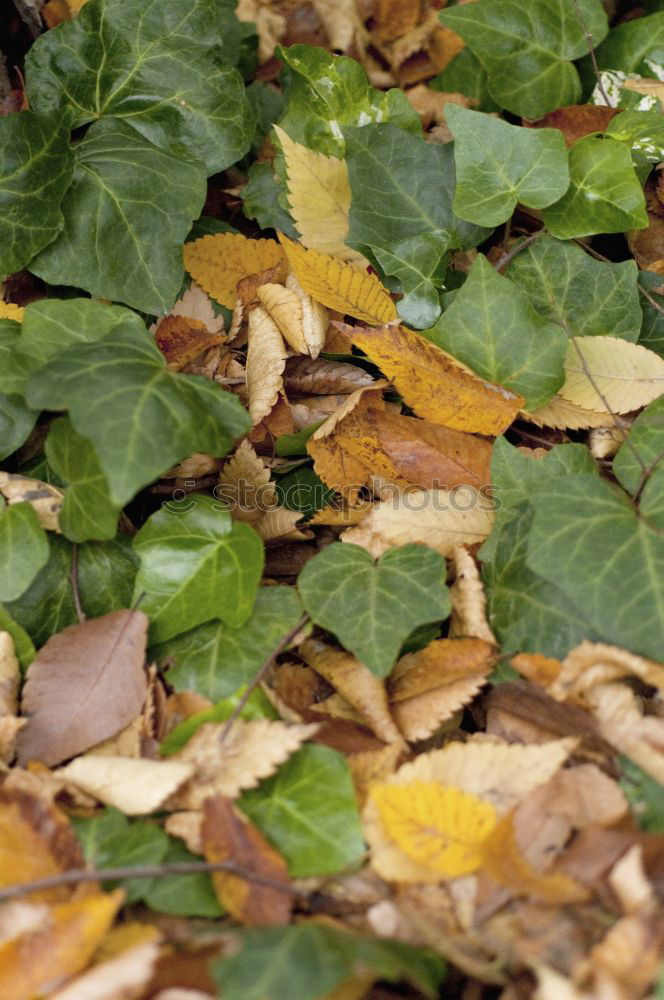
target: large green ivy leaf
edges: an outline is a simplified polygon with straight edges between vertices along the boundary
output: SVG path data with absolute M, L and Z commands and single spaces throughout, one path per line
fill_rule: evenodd
M 664 117 L 661 113 L 654 111 L 625 111 L 610 121 L 606 130 L 609 135 L 629 145 L 635 163 L 642 164 L 658 163 L 664 160 Z
M 252 930 L 242 936 L 240 950 L 231 957 L 212 963 L 212 974 L 225 1000 L 314 1000 L 318 1000 L 334 992 L 345 981 L 361 975 L 374 974 L 375 978 L 396 982 L 405 978 L 427 997 L 436 997 L 445 973 L 445 961 L 438 955 L 397 941 L 365 938 L 334 927 L 308 921 L 296 925 Z
M 546 236 L 537 240 L 512 259 L 506 273 L 527 295 L 535 309 L 546 319 L 562 326 L 568 336 L 612 335 L 634 342 L 638 340 L 642 321 L 642 314 L 637 282 L 638 268 L 633 260 L 616 263 L 595 260 L 578 246 Z
M 28 403 L 36 408 L 62 410 L 68 408 L 71 421 L 77 432 L 93 442 L 102 470 L 108 481 L 111 502 L 123 506 L 142 488 L 179 460 L 196 450 L 222 456 L 229 450 L 233 441 L 249 430 L 250 421 L 238 398 L 205 378 L 172 373 L 149 332 L 144 328 L 139 336 L 133 323 L 119 327 L 97 343 L 80 344 L 65 350 L 59 357 L 31 376 L 27 390 Z
M 640 512 L 657 530 L 664 530 L 664 395 L 650 404 L 637 418 L 629 431 L 628 440 L 623 443 L 616 454 L 613 464 L 613 471 L 618 480 L 631 495 L 638 495 Z
M 570 185 L 566 194 L 555 204 L 543 210 L 542 219 L 552 235 L 561 239 L 570 239 L 600 233 L 610 233 L 648 226 L 644 194 L 633 167 L 630 150 L 626 144 L 609 136 L 602 137 L 591 135 L 576 142 L 569 152 Z
M 0 393 L 0 460 L 10 455 L 25 442 L 35 424 L 37 414 L 27 406 L 20 396 Z
M 90 818 L 73 818 L 72 822 L 88 866 L 95 868 L 154 865 L 163 861 L 169 846 L 169 836 L 156 824 L 140 820 L 129 820 L 115 808 L 107 807 L 98 815 Z M 154 881 L 150 878 L 139 878 L 120 883 L 125 890 L 127 904 L 142 900 Z
M 109 540 L 115 536 L 120 507 L 110 501 L 108 483 L 90 441 L 77 433 L 68 418 L 64 417 L 52 423 L 45 446 L 46 457 L 52 469 L 67 485 L 59 518 L 60 528 L 67 538 L 75 542 L 94 540 Z
M 78 621 L 72 588 L 72 545 L 60 536 L 50 535 L 48 561 L 27 590 L 21 597 L 7 604 L 6 610 L 28 634 L 36 646 L 42 646 L 51 635 Z M 78 546 L 78 581 L 82 607 L 88 618 L 98 617 L 116 610 L 130 607 L 137 562 L 127 536 L 119 535 L 113 540 L 105 543 L 88 543 Z
M 69 284 L 86 290 L 95 296 L 124 302 L 147 313 L 165 313 L 173 304 L 180 290 L 184 275 L 182 247 L 193 221 L 201 212 L 206 190 L 204 166 L 181 149 L 176 152 L 158 149 L 127 124 L 110 119 L 95 123 L 75 147 L 76 159 L 74 178 L 63 200 L 64 229 L 56 239 L 31 262 L 31 270 L 52 284 Z
M 536 492 L 531 500 L 535 512 L 528 542 L 527 565 L 536 573 L 552 583 L 564 593 L 567 599 L 581 608 L 590 625 L 602 639 L 654 659 L 661 655 L 661 628 L 664 617 L 664 535 L 653 529 L 646 518 L 639 515 L 626 495 L 598 477 L 571 476 L 547 485 Z
M 664 12 L 658 12 L 646 17 L 640 17 L 625 22 L 612 29 L 607 38 L 597 48 L 596 53 L 598 64 L 601 69 L 615 69 L 648 77 L 659 76 L 656 70 L 664 65 Z
M 481 62 L 488 74 L 490 95 L 503 107 L 515 114 L 535 118 L 561 106 L 577 103 L 581 96 L 581 82 L 572 61 L 585 55 L 588 50 L 586 37 L 575 7 L 577 1 L 586 28 L 597 45 L 605 37 L 608 29 L 607 19 L 600 0 L 530 0 L 526 8 L 519 0 L 479 0 L 475 3 L 455 6 L 441 13 L 443 23 L 458 33 Z
M 446 109 L 446 120 L 455 138 L 454 151 L 457 181 L 453 205 L 458 216 L 480 225 L 497 226 L 510 218 L 518 202 L 532 208 L 544 208 L 561 198 L 569 186 L 568 159 L 563 134 L 557 129 L 528 129 L 512 125 L 491 116 L 451 104 Z
M 164 0 L 145 4 L 144 0 L 89 0 L 76 19 L 40 36 L 26 57 L 27 85 L 31 107 L 48 114 L 63 106 L 70 108 L 75 126 L 106 118 L 124 119 L 137 132 L 166 152 L 186 149 L 213 173 L 234 163 L 249 149 L 254 123 L 239 72 L 229 67 L 230 60 L 220 46 L 225 28 L 215 0 Z M 178 200 L 168 197 L 170 212 Z M 166 199 L 168 193 L 161 187 L 158 192 Z
M 505 386 L 525 397 L 527 409 L 535 409 L 548 401 L 564 382 L 564 364 L 568 338 L 560 327 L 544 319 L 536 312 L 526 295 L 512 281 L 496 272 L 483 255 L 478 255 L 471 268 L 467 280 L 457 293 L 453 302 L 426 336 L 431 340 L 469 366 L 482 377 Z
M 49 558 L 49 544 L 44 530 L 40 525 L 33 507 L 28 503 L 17 503 L 0 510 L 0 601 L 11 601 L 22 596 Z
M 255 162 L 249 169 L 247 182 L 241 191 L 244 213 L 247 218 L 255 220 L 261 229 L 274 228 L 295 241 L 299 240 L 299 235 L 293 224 L 288 210 L 286 186 L 274 174 L 270 162 Z
M 388 551 L 376 562 L 363 547 L 336 542 L 324 549 L 308 562 L 299 575 L 298 586 L 305 608 L 314 622 L 334 633 L 342 643 L 379 677 L 388 674 L 405 639 L 419 625 L 444 619 L 450 614 L 450 603 L 445 584 L 445 564 L 442 557 L 424 545 L 408 545 Z
M 204 495 L 191 496 L 189 510 L 177 511 L 165 505 L 149 518 L 134 538 L 134 548 L 140 559 L 140 568 L 136 578 L 135 596 L 143 595 L 140 607 L 151 618 L 150 639 L 154 642 L 161 642 L 204 622 L 219 618 L 232 628 L 238 628 L 244 624 L 251 613 L 263 567 L 263 545 L 259 536 L 249 525 L 232 520 L 229 513 L 211 497 Z
M 55 109 L 53 114 L 42 116 L 30 111 L 0 116 L 0 275 L 12 273 L 27 265 L 36 254 L 56 237 L 64 224 L 60 204 L 73 174 L 73 159 L 69 145 L 69 130 L 67 118 Z
M 664 357 L 664 286 L 662 275 L 647 271 L 640 271 L 638 277 L 638 284 L 648 295 L 648 299 L 642 293 L 641 300 L 643 319 L 639 342 L 643 346 Z
M 168 672 L 169 683 L 182 690 L 193 690 L 214 701 L 224 698 L 251 680 L 285 634 L 296 625 L 302 613 L 302 606 L 296 591 L 290 587 L 259 587 L 251 615 L 240 627 L 232 627 L 222 622 L 211 622 L 181 634 L 153 650 L 153 654 L 160 659 L 167 656 L 172 664 Z
M 396 88 L 383 92 L 369 85 L 365 71 L 356 60 L 332 54 L 321 48 L 304 45 L 294 45 L 288 48 L 279 47 L 277 52 L 288 68 L 290 79 L 289 102 L 286 113 L 279 123 L 292 139 L 320 152 L 340 157 L 344 156 L 344 140 L 341 129 L 378 122 L 389 122 L 417 136 L 422 136 L 421 120 L 401 90 Z
M 240 808 L 251 818 L 285 858 L 292 877 L 310 877 L 334 874 L 358 862 L 364 851 L 363 834 L 351 777 L 347 762 L 341 754 L 325 746 L 305 745 L 286 762 L 273 777 L 263 782 L 257 789 L 246 792 L 239 801 Z
M 487 73 L 475 54 L 466 46 L 456 55 L 440 74 L 428 81 L 428 85 L 431 89 L 445 93 L 460 93 L 477 101 L 477 110 L 488 112 L 499 111 L 500 107 L 489 94 Z

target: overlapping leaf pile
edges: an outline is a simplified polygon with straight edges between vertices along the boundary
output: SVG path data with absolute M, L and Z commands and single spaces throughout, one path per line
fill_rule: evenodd
M 0 631 L 0 995 L 13 998 L 299 1000 L 444 995 L 633 1000 L 662 992 L 664 780 L 664 395 L 664 13 L 655 1 L 633 10 L 595 0 L 481 0 L 441 3 L 220 0 L 52 0 L 15 6 L 36 39 L 28 46 L 13 20 L 13 48 L 25 47 L 25 91 L 12 48 L 0 122 Z

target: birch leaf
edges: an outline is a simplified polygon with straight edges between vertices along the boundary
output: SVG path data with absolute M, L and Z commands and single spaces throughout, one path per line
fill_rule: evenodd
M 287 351 L 279 328 L 267 310 L 259 306 L 252 310 L 249 317 L 248 344 L 246 371 L 247 390 L 249 398 L 249 410 L 254 426 L 269 414 L 277 401 L 283 388 L 283 375 L 287 355 Z
M 565 368 L 566 376 L 560 394 L 565 400 L 583 408 L 606 413 L 625 413 L 645 406 L 664 392 L 664 359 L 647 348 L 609 336 L 587 338 L 574 338 L 568 347 Z
M 176 791 L 193 774 L 193 768 L 190 764 L 172 759 L 167 761 L 88 754 L 77 758 L 54 772 L 55 776 L 83 791 L 107 805 L 115 807 L 126 815 L 143 815 L 158 811 Z
M 283 252 L 276 241 L 267 239 L 254 240 L 237 233 L 220 233 L 206 236 L 185 244 L 183 254 L 185 267 L 199 286 L 221 304 L 232 310 L 236 303 L 236 286 L 241 279 L 273 267 L 283 259 Z

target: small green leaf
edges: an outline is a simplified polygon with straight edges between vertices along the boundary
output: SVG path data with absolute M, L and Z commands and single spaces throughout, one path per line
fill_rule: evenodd
M 250 617 L 239 627 L 232 627 L 222 622 L 209 622 L 181 634 L 153 650 L 153 654 L 160 660 L 166 657 L 173 663 L 168 672 L 169 683 L 181 690 L 193 690 L 214 701 L 224 698 L 252 679 L 262 664 L 282 639 L 297 623 L 302 614 L 302 605 L 294 588 L 281 586 L 277 587 L 259 587 Z
M 12 617 L 4 606 L 0 604 L 0 630 L 7 632 L 11 635 L 14 645 L 16 654 L 22 669 L 26 670 L 36 655 L 36 651 L 33 643 L 30 637 L 27 633 Z
M 536 118 L 559 107 L 578 103 L 581 96 L 581 85 L 578 74 L 571 62 L 587 54 L 588 45 L 584 27 L 591 35 L 596 46 L 606 36 L 608 28 L 606 15 L 599 0 L 530 0 L 526 15 L 521 0 L 479 0 L 475 3 L 453 6 L 440 15 L 443 23 L 461 36 L 488 73 L 490 95 L 503 107 L 517 115 Z M 581 18 L 577 14 L 574 2 L 578 2 Z
M 276 481 L 276 491 L 278 502 L 289 510 L 298 511 L 305 515 L 310 516 L 331 502 L 335 495 L 334 491 L 329 489 L 310 466 L 302 466 L 278 477 Z
M 638 341 L 642 320 L 641 305 L 637 282 L 638 268 L 633 260 L 616 263 L 595 260 L 578 246 L 546 236 L 537 240 L 515 256 L 505 272 L 527 295 L 532 305 L 544 318 L 563 327 L 568 336 L 612 335 L 634 342 Z
M 372 247 L 372 252 L 385 275 L 396 277 L 400 283 L 404 294 L 397 306 L 400 317 L 411 326 L 420 329 L 433 325 L 441 313 L 439 290 L 443 288 L 446 271 L 449 262 L 448 239 L 445 234 L 424 233 L 418 236 L 408 238 L 387 248 Z
M 313 1000 L 319 1000 L 332 992 L 345 981 L 368 972 L 376 978 L 396 982 L 405 978 L 427 997 L 435 998 L 445 974 L 445 961 L 436 954 L 397 941 L 365 938 L 333 927 L 309 921 L 290 926 L 251 930 L 243 934 L 241 950 L 231 957 L 213 962 L 212 972 L 225 1000 Z
M 31 262 L 31 270 L 52 284 L 69 284 L 86 290 L 94 296 L 116 300 L 148 313 L 166 313 L 176 300 L 184 277 L 182 247 L 193 222 L 202 209 L 206 190 L 204 166 L 181 150 L 174 153 L 156 147 L 123 122 L 110 119 L 95 123 L 75 147 L 76 163 L 74 178 L 63 200 L 64 229 L 56 239 Z
M 241 157 L 249 148 L 254 124 L 240 75 L 228 65 L 237 58 L 237 52 L 221 49 L 228 23 L 231 34 L 239 26 L 223 19 L 215 0 L 167 0 L 146 6 L 143 0 L 90 0 L 75 19 L 37 38 L 26 59 L 30 106 L 47 114 L 63 106 L 70 108 L 75 126 L 110 117 L 127 122 L 136 132 L 166 152 L 187 149 L 190 155 L 204 161 L 210 173 L 225 169 Z M 162 200 L 167 194 L 161 181 L 156 190 Z M 169 214 L 177 202 L 169 200 Z
M 569 152 L 570 184 L 568 191 L 557 203 L 543 210 L 542 219 L 552 235 L 560 239 L 570 239 L 600 233 L 621 232 L 628 229 L 642 228 L 648 225 L 644 194 L 633 167 L 630 151 L 625 144 L 608 136 L 600 137 L 591 135 L 577 141 Z
M 496 272 L 483 255 L 478 255 L 463 286 L 457 293 L 453 302 L 432 329 L 426 332 L 426 337 L 468 365 L 481 377 L 505 386 L 524 397 L 528 410 L 543 406 L 563 383 L 565 356 L 569 339 L 560 327 L 544 319 L 537 313 L 524 293 L 512 281 Z
M 614 459 L 613 466 L 614 474 L 623 487 L 632 495 L 639 493 L 639 513 L 648 520 L 652 526 L 660 530 L 664 529 L 664 395 L 650 404 L 635 420 L 629 432 L 628 440 L 621 445 Z
M 276 455 L 280 457 L 292 457 L 307 456 L 306 443 L 312 435 L 324 421 L 320 420 L 306 426 L 296 433 L 283 435 L 278 438 L 275 445 Z
M 276 229 L 295 241 L 299 240 L 299 235 L 293 224 L 288 210 L 286 185 L 273 173 L 272 165 L 268 162 L 256 162 L 249 168 L 246 185 L 241 190 L 244 214 L 247 218 L 255 220 L 261 229 Z
M 641 828 L 650 834 L 664 834 L 664 787 L 655 779 L 644 771 L 629 759 L 623 758 L 621 764 L 623 774 L 620 784 L 630 803 L 634 817 Z
M 68 418 L 64 417 L 54 422 L 51 426 L 45 446 L 46 457 L 54 471 L 67 485 L 59 518 L 60 528 L 67 538 L 75 542 L 94 540 L 110 540 L 115 536 L 120 507 L 110 501 L 108 482 L 102 471 L 93 447 L 90 442 L 75 431 Z
M 23 595 L 39 572 L 47 563 L 49 556 L 49 544 L 44 530 L 40 525 L 33 507 L 28 503 L 17 503 L 0 510 L 0 601 L 12 601 Z
M 408 545 L 387 551 L 376 563 L 365 549 L 352 544 L 336 543 L 325 548 L 306 564 L 298 579 L 298 587 L 305 607 L 314 622 L 334 633 L 342 644 L 380 677 L 388 674 L 397 657 L 401 644 L 417 625 L 445 619 L 451 611 L 445 580 L 445 559 L 426 546 Z
M 208 918 L 216 918 L 222 915 L 223 911 L 217 899 L 210 875 L 204 872 L 199 874 L 166 876 L 152 879 L 144 898 L 146 904 L 155 912 L 175 915 Z M 183 862 L 200 861 L 200 857 L 193 854 L 178 840 L 168 837 L 168 850 L 163 859 L 163 864 Z
M 238 398 L 205 378 L 171 372 L 150 333 L 144 328 L 139 333 L 132 323 L 121 325 L 97 343 L 80 344 L 71 348 L 30 377 L 27 394 L 29 404 L 42 409 L 68 409 L 75 430 L 92 442 L 109 485 L 111 502 L 123 506 L 142 488 L 179 460 L 197 450 L 223 456 L 235 440 L 249 430 L 250 421 Z
M 251 613 L 263 567 L 263 546 L 260 538 L 248 524 L 232 521 L 228 512 L 210 496 L 195 495 L 188 511 L 174 512 L 165 505 L 150 517 L 134 538 L 134 549 L 140 557 L 140 568 L 136 578 L 135 596 L 144 595 L 140 607 L 151 618 L 150 641 L 161 642 L 212 619 L 219 618 L 233 629 L 244 625 Z
M 291 877 L 310 877 L 334 874 L 358 862 L 364 851 L 363 835 L 352 781 L 346 760 L 340 753 L 325 746 L 305 745 L 286 762 L 273 777 L 266 780 L 257 789 L 246 792 L 239 801 L 240 806 L 286 859 Z
M 37 414 L 27 406 L 23 399 L 18 395 L 0 393 L 0 460 L 9 456 L 24 443 L 35 425 Z
M 640 17 L 624 22 L 611 30 L 608 36 L 596 50 L 597 63 L 601 69 L 621 70 L 628 73 L 652 77 L 657 74 L 653 71 L 655 67 L 664 65 L 664 12 L 658 12 L 646 17 Z
M 44 117 L 30 111 L 0 116 L 0 275 L 13 273 L 27 265 L 35 255 L 52 241 L 63 227 L 63 216 L 60 205 L 73 174 L 73 159 L 69 146 L 69 130 L 67 118 L 58 112 Z
M 510 218 L 518 202 L 532 208 L 541 209 L 560 199 L 569 185 L 568 158 L 563 134 L 557 129 L 530 129 L 514 126 L 485 114 L 450 104 L 446 109 L 446 120 L 455 138 L 454 151 L 457 181 L 453 204 L 455 213 L 464 219 L 485 226 L 497 226 Z
M 609 122 L 606 132 L 614 138 L 626 143 L 630 146 L 634 162 L 641 164 L 657 163 L 664 160 L 664 117 L 660 112 L 636 111 L 624 111 Z

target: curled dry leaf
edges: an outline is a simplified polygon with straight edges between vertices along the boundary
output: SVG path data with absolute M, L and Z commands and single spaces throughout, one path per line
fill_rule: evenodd
M 466 636 L 478 638 L 495 645 L 496 639 L 487 619 L 485 592 L 477 564 L 465 546 L 456 546 L 451 555 L 455 570 L 455 580 L 450 590 L 452 613 L 448 635 L 452 638 L 459 636 Z
M 578 406 L 606 413 L 626 413 L 644 406 L 661 395 L 664 390 L 664 359 L 654 352 L 640 345 L 613 336 L 594 336 L 570 339 L 565 366 L 565 381 L 558 393 L 566 400 Z
M 617 646 L 585 640 L 569 652 L 562 662 L 562 666 L 549 691 L 552 696 L 561 700 L 570 700 L 583 704 L 588 697 L 592 698 L 592 690 L 596 685 L 620 679 L 627 676 L 637 677 L 644 683 L 664 691 L 664 665 L 632 653 Z
M 346 327 L 345 331 L 353 340 L 395 385 L 405 401 L 417 415 L 438 424 L 458 430 L 496 436 L 502 433 L 513 421 L 524 402 L 523 398 L 503 387 L 484 381 L 464 370 L 450 356 L 420 335 L 399 325 L 390 325 L 377 328 Z
M 360 388 L 371 385 L 374 380 L 370 374 L 356 365 L 319 358 L 298 357 L 288 359 L 284 375 L 284 386 L 287 392 L 320 395 L 347 395 Z
M 241 333 L 242 324 L 246 317 L 249 306 L 258 302 L 257 294 L 258 290 L 262 285 L 270 283 L 284 284 L 288 273 L 287 259 L 283 255 L 275 264 L 256 273 L 248 275 L 239 281 L 236 288 L 236 300 L 231 323 L 228 333 L 229 342 L 233 341 L 233 347 L 239 347 L 245 342 L 242 338 Z
M 184 782 L 193 776 L 194 769 L 191 764 L 173 759 L 161 760 L 137 759 L 122 757 L 86 755 L 78 758 L 54 772 L 56 777 L 128 815 L 145 815 L 159 810 Z
M 8 632 L 0 631 L 0 716 L 15 715 L 17 708 L 17 697 L 20 672 L 19 662 L 16 655 L 13 639 Z
M 283 252 L 277 241 L 266 239 L 250 239 L 235 232 L 205 236 L 184 245 L 183 254 L 185 267 L 195 281 L 215 300 L 230 309 L 234 308 L 236 300 L 236 286 L 241 279 L 273 267 L 283 258 Z
M 640 912 L 645 915 L 655 913 L 658 907 L 658 900 L 652 883 L 647 877 L 644 866 L 643 848 L 641 844 L 634 844 L 616 863 L 609 874 L 608 881 L 619 902 L 624 913 L 628 914 Z
M 279 233 L 279 239 L 291 267 L 304 291 L 316 301 L 329 308 L 354 317 L 366 323 L 385 323 L 397 318 L 396 308 L 388 292 L 374 274 L 360 270 L 328 254 L 306 249 Z
M 259 61 L 261 65 L 269 61 L 273 56 L 276 45 L 285 35 L 287 28 L 287 18 L 277 10 L 256 0 L 239 0 L 236 13 L 239 20 L 252 23 L 255 27 L 258 34 L 259 44 Z
M 203 852 L 209 862 L 230 861 L 277 884 L 272 886 L 223 871 L 214 872 L 212 878 L 217 896 L 221 904 L 237 921 L 250 926 L 264 926 L 288 923 L 292 906 L 292 897 L 288 891 L 289 881 L 287 867 L 283 858 L 265 839 L 259 830 L 235 808 L 230 799 L 219 794 L 204 801 L 201 833 Z M 277 888 L 280 883 L 284 890 Z
M 266 310 L 259 306 L 252 310 L 249 317 L 248 346 L 246 368 L 246 379 L 250 414 L 255 425 L 268 416 L 278 399 L 283 386 L 283 374 L 287 353 L 279 328 Z
M 415 543 L 426 545 L 445 556 L 450 556 L 456 547 L 463 544 L 468 545 L 477 544 L 489 536 L 493 522 L 493 510 L 482 508 L 482 502 L 473 488 L 460 487 L 453 490 L 422 491 L 411 489 L 401 495 L 397 494 L 377 504 L 358 526 L 349 529 L 342 534 L 342 541 L 361 545 L 376 558 L 392 547 Z
M 36 479 L 31 478 L 0 471 L 0 492 L 9 505 L 25 502 L 30 504 L 34 510 L 41 526 L 46 530 L 60 533 L 59 516 L 62 504 L 63 492 L 56 487 Z
M 257 288 L 257 296 L 279 328 L 284 338 L 294 351 L 316 358 L 324 345 L 328 321 L 326 309 L 304 292 L 295 275 L 289 274 L 285 285 L 266 283 Z
M 285 541 L 305 541 L 313 537 L 312 532 L 297 526 L 304 515 L 298 511 L 293 511 L 283 507 L 277 507 L 271 510 L 265 511 L 260 519 L 254 523 L 254 528 L 265 542 L 273 541 L 277 539 Z
M 633 691 L 624 684 L 616 683 L 597 684 L 587 695 L 589 706 L 599 725 L 600 731 L 606 740 L 659 782 L 664 785 L 664 719 L 643 714 Z
M 210 332 L 202 321 L 182 316 L 171 314 L 161 321 L 155 333 L 156 343 L 172 370 L 179 370 L 183 368 L 209 348 L 223 343 L 225 339 L 224 333 Z
M 49 765 L 57 764 L 116 734 L 140 713 L 146 696 L 146 678 L 144 666 L 148 619 L 141 611 L 120 610 L 67 628 L 51 637 L 40 650 L 28 670 L 21 708 L 29 719 L 16 740 L 20 761 L 40 760 Z
M 531 128 L 555 128 L 562 132 L 567 146 L 571 146 L 578 140 L 587 135 L 605 131 L 613 117 L 620 113 L 619 109 L 602 105 L 585 104 L 581 105 L 571 105 L 554 110 L 533 121 L 523 120 L 524 127 Z M 624 86 L 628 85 L 626 81 Z
M 383 747 L 348 754 L 347 760 L 353 780 L 356 795 L 360 806 L 364 806 L 370 789 L 374 783 L 383 781 L 394 772 L 404 752 L 404 748 L 402 744 L 394 742 Z
M 276 505 L 276 494 L 274 486 L 270 481 L 270 473 L 247 439 L 240 443 L 233 456 L 225 464 L 219 476 L 220 497 L 224 502 L 229 504 L 232 517 L 237 520 L 251 522 L 260 520 L 266 509 Z

